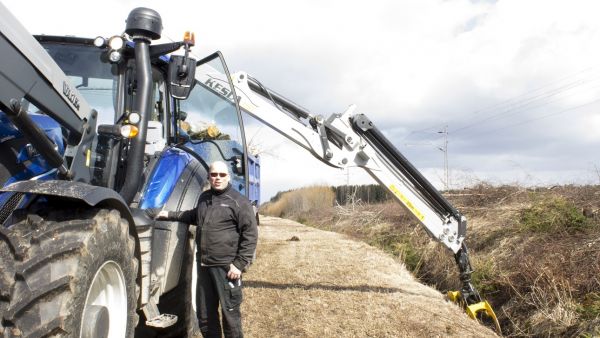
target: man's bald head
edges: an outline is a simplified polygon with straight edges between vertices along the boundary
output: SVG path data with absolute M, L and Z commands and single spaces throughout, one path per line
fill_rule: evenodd
M 230 181 L 229 169 L 227 163 L 220 161 L 214 161 L 209 167 L 209 180 L 211 187 L 215 190 L 224 190 L 228 185 Z
M 215 161 L 211 163 L 209 167 L 209 172 L 227 172 L 228 174 L 229 169 L 226 163 L 222 161 Z

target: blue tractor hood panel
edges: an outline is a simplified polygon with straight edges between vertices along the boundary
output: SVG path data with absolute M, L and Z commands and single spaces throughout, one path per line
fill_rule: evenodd
M 184 170 L 192 161 L 193 157 L 185 151 L 175 148 L 169 148 L 162 153 L 158 163 L 155 166 L 144 188 L 142 197 L 139 205 L 141 209 L 156 208 L 161 208 L 166 203 L 176 186 Z

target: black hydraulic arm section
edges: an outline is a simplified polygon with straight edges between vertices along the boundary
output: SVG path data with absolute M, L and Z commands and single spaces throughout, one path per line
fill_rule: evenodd
M 363 114 L 352 116 L 353 130 L 370 142 L 377 151 L 379 151 L 404 175 L 415 188 L 425 196 L 428 203 L 442 215 L 452 215 L 456 220 L 461 221 L 461 215 L 443 196 L 395 147 L 367 117 Z
M 275 105 L 281 107 L 288 112 L 292 113 L 297 119 L 302 118 L 307 119 L 312 116 L 306 109 L 289 100 L 281 95 L 265 87 L 257 80 L 249 76 L 248 77 L 248 84 L 251 89 L 272 101 Z
M 473 304 L 481 302 L 482 300 L 479 294 L 473 286 L 471 282 L 471 275 L 473 271 L 470 262 L 467 248 L 464 241 L 459 251 L 454 255 L 454 257 L 459 269 L 459 277 L 462 284 L 461 293 L 464 301 L 468 304 Z

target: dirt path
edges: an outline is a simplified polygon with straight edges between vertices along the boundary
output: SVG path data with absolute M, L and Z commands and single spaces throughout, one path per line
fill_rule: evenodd
M 242 308 L 244 320 L 244 330 L 248 337 L 477 337 L 494 336 L 493 332 L 471 320 L 456 306 L 446 301 L 440 293 L 417 282 L 403 266 L 379 250 L 339 234 L 319 230 L 288 220 L 263 216 L 261 220 L 257 261 L 245 275 L 245 298 Z M 289 240 L 295 236 L 297 241 Z

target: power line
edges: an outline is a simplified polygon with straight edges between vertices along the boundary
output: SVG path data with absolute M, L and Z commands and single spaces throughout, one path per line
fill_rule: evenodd
M 547 83 L 535 89 L 531 90 L 509 99 L 504 100 L 487 107 L 471 112 L 474 114 L 479 114 L 485 112 L 494 112 L 509 104 L 521 104 L 526 101 L 532 99 L 532 97 L 520 100 L 516 100 L 518 99 L 540 91 L 545 88 L 561 83 L 568 79 L 579 76 L 584 73 L 590 73 L 591 70 L 596 71 L 596 66 L 591 66 L 573 73 L 568 74 L 556 80 Z M 413 134 L 420 133 L 434 129 L 438 129 L 445 124 L 438 123 L 428 127 L 412 131 L 403 138 L 405 139 Z M 578 80 L 562 86 L 568 86 L 583 80 Z M 454 131 L 459 130 L 467 127 L 460 127 Z M 542 94 L 538 94 L 537 96 L 544 95 Z
M 442 123 L 441 123 L 434 126 L 429 127 L 413 131 L 412 131 L 405 136 L 404 137 L 402 140 L 403 140 L 407 139 L 410 135 L 417 134 L 437 134 L 437 131 L 434 130 L 438 130 L 441 128 L 446 124 Z
M 444 140 L 441 146 L 436 145 L 431 141 L 416 143 L 405 143 L 404 146 L 432 146 L 441 151 L 444 152 L 444 175 L 445 179 L 443 181 L 445 190 L 449 190 L 450 183 L 449 180 L 448 152 L 448 125 L 445 125 L 443 129 L 435 132 L 437 134 L 443 134 Z
M 472 112 L 475 114 L 486 111 L 491 110 L 496 110 L 496 107 L 509 104 L 513 101 L 517 100 L 517 99 L 531 94 L 556 84 L 560 83 L 564 80 L 577 76 L 582 73 L 589 72 L 587 71 L 591 70 L 597 67 L 591 66 L 576 72 L 567 75 L 562 77 L 557 80 L 554 80 L 534 89 L 530 90 L 511 98 L 504 100 L 482 109 Z
M 438 131 L 438 133 L 443 134 L 444 134 L 444 142 L 443 146 L 438 148 L 440 150 L 444 152 L 444 163 L 445 183 L 445 190 L 448 191 L 450 183 L 449 182 L 449 177 L 448 156 L 448 125 L 446 125 L 442 131 Z
M 511 128 L 529 123 L 539 120 L 547 118 L 567 112 L 571 111 L 600 102 L 600 98 L 596 99 L 586 103 L 555 112 L 534 118 L 526 120 L 510 125 L 486 131 L 482 131 L 478 133 L 472 134 L 470 135 L 477 135 L 494 133 L 508 128 Z
M 510 116 L 519 113 L 546 105 L 559 100 L 559 99 L 571 96 L 575 94 L 572 89 L 576 88 L 582 85 L 592 83 L 600 80 L 600 78 L 597 78 L 585 81 L 581 80 L 575 83 L 554 89 L 543 94 L 544 96 L 540 95 L 518 102 L 511 107 L 499 113 L 491 115 L 477 121 L 458 128 L 452 131 L 454 133 L 468 129 L 494 119 L 498 119 Z M 598 88 L 599 86 L 592 86 L 594 87 L 583 88 L 579 88 L 583 90 L 588 90 Z M 554 98 L 554 101 L 549 99 Z

